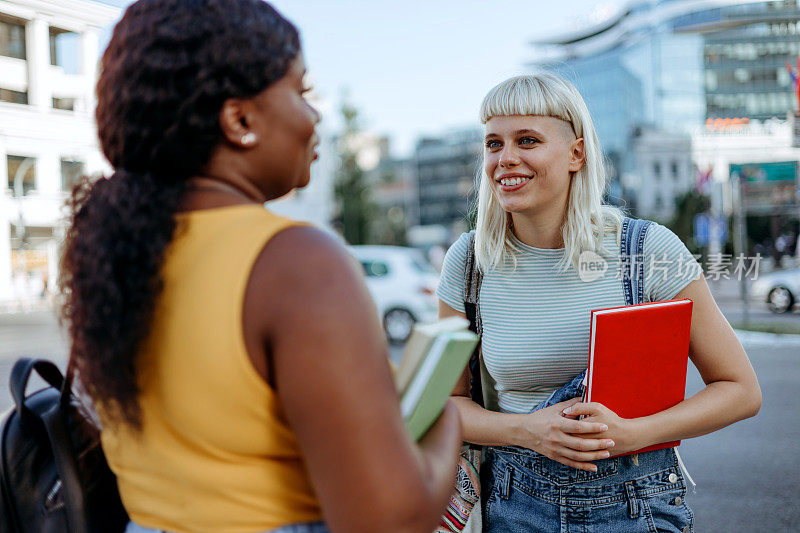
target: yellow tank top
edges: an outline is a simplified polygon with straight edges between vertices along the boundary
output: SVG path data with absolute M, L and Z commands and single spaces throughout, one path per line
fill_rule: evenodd
M 138 435 L 123 425 L 113 425 L 100 413 L 103 424 L 102 445 L 110 465 L 117 477 L 122 500 L 132 520 L 142 526 L 176 532 L 192 531 L 247 532 L 270 530 L 290 523 L 320 521 L 321 512 L 302 459 L 298 443 L 287 424 L 278 398 L 255 370 L 246 351 L 242 329 L 243 300 L 252 265 L 266 243 L 275 233 L 299 223 L 275 215 L 260 206 L 237 206 L 180 214 L 177 235 L 168 249 L 162 271 L 164 286 L 148 339 L 140 354 L 140 377 L 143 429 Z

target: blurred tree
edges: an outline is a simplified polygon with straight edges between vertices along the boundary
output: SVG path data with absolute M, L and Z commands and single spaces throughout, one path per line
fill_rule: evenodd
M 686 245 L 689 250 L 693 253 L 705 253 L 704 248 L 697 245 L 694 239 L 694 219 L 697 214 L 709 212 L 710 206 L 710 200 L 708 196 L 700 194 L 694 191 L 689 191 L 675 199 L 675 211 L 671 220 L 666 224 Z
M 366 174 L 357 161 L 358 156 L 357 139 L 360 132 L 357 109 L 345 100 L 340 107 L 340 111 L 344 125 L 342 133 L 338 136 L 337 147 L 340 163 L 334 185 L 334 196 L 337 206 L 337 214 L 334 220 L 334 225 L 338 227 L 345 240 L 352 245 L 367 244 L 369 237 L 369 224 L 375 210 L 371 197 L 371 190 L 366 178 Z
M 399 206 L 392 206 L 385 210 L 380 210 L 380 215 L 372 220 L 370 226 L 370 242 L 375 244 L 401 246 L 407 246 L 405 215 L 403 208 Z

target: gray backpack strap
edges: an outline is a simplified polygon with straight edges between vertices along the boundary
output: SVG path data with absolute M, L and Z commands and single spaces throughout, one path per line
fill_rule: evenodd
M 623 222 L 620 243 L 620 267 L 622 271 L 622 281 L 626 305 L 633 305 L 645 302 L 644 287 L 644 264 L 643 251 L 645 237 L 652 222 L 647 220 L 635 219 L 626 217 Z
M 476 264 L 474 243 L 476 234 L 472 231 L 469 235 L 469 244 L 466 257 L 465 266 L 465 280 L 463 296 L 467 317 L 470 321 L 470 329 L 480 336 L 482 333 L 482 324 L 479 309 L 479 295 L 483 276 Z

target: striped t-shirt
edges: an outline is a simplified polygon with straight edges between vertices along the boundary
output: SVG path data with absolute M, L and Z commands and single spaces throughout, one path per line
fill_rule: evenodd
M 591 310 L 625 305 L 621 277 L 620 256 L 616 233 L 604 237 L 604 250 L 600 253 L 609 265 L 603 276 L 591 281 L 583 281 L 573 266 L 563 272 L 557 268 L 565 250 L 533 248 L 512 237 L 518 249 L 516 268 L 496 269 L 485 273 L 480 292 L 480 307 L 483 325 L 482 352 L 487 369 L 495 382 L 501 412 L 526 413 L 586 368 L 589 349 Z M 658 301 L 672 299 L 702 272 L 700 266 L 677 236 L 664 226 L 652 224 L 646 233 L 642 257 L 629 259 L 644 263 L 644 301 Z M 444 260 L 437 296 L 452 308 L 463 313 L 464 266 L 470 235 L 465 233 L 449 249 Z

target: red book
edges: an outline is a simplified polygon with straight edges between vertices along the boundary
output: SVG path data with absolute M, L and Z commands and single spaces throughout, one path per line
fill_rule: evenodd
M 692 300 L 684 299 L 591 311 L 591 336 L 585 402 L 600 402 L 623 418 L 635 418 L 654 414 L 676 405 L 684 399 L 688 359 L 692 306 Z M 673 441 L 654 445 L 622 455 L 678 446 L 681 441 Z

